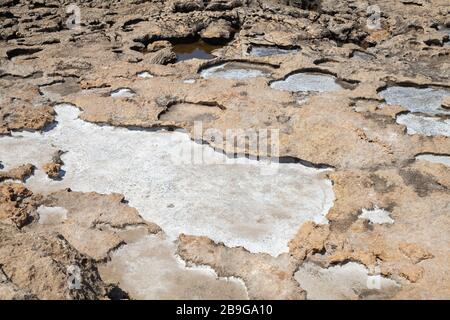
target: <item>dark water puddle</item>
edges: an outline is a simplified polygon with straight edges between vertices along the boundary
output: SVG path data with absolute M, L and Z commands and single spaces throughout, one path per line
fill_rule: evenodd
M 197 59 L 208 60 L 213 59 L 217 56 L 213 56 L 212 52 L 223 47 L 222 45 L 216 45 L 208 44 L 202 40 L 198 40 L 191 43 L 177 43 L 173 45 L 173 50 L 177 57 L 177 61 L 183 61 L 192 59 L 197 58 Z

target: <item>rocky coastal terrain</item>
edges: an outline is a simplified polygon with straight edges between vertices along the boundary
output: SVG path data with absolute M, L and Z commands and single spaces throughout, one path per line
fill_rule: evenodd
M 450 6 L 448 0 L 297 0 L 70 0 L 0 0 L 0 299 L 450 299 Z M 224 134 L 238 130 L 257 133 L 256 140 L 265 135 L 269 153 L 247 133 L 229 141 Z

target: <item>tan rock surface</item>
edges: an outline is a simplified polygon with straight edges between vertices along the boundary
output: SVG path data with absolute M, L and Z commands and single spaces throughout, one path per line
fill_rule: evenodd
M 29 223 L 36 215 L 36 209 L 41 199 L 38 195 L 33 195 L 33 193 L 22 185 L 14 183 L 8 183 L 4 184 L 0 184 L 0 221 L 4 223 L 12 224 L 19 228 L 20 228 Z
M 231 276 L 239 278 L 245 282 L 250 299 L 305 299 L 305 293 L 300 287 L 293 277 L 296 268 L 295 261 L 286 253 L 275 258 L 266 254 L 251 254 L 243 248 L 230 248 L 226 247 L 222 244 L 217 244 L 207 238 L 183 235 L 179 236 L 177 253 L 186 261 L 196 265 L 206 265 L 211 267 L 221 276 L 229 277 Z
M 276 257 L 239 248 L 229 248 L 204 237 L 180 235 L 176 251 L 186 263 L 209 266 L 221 277 L 237 277 L 244 282 L 249 298 L 303 299 L 309 296 L 295 276 L 300 267 L 328 275 L 351 262 L 366 270 L 368 275 L 379 274 L 398 285 L 395 290 L 368 292 L 358 289 L 358 294 L 336 295 L 342 298 L 448 299 L 450 295 L 449 278 L 449 227 L 450 179 L 448 165 L 415 159 L 418 154 L 449 156 L 450 136 L 411 134 L 407 127 L 398 123 L 399 116 L 411 113 L 405 106 L 386 104 L 379 93 L 385 88 L 398 85 L 419 88 L 450 89 L 450 53 L 448 34 L 441 29 L 448 26 L 448 0 L 410 1 L 280 1 L 134 1 L 126 4 L 100 1 L 74 1 L 81 7 L 82 23 L 79 28 L 67 29 L 65 7 L 42 1 L 21 0 L 2 4 L 0 27 L 0 135 L 20 136 L 20 131 L 46 131 L 56 124 L 53 106 L 60 102 L 72 103 L 82 110 L 80 117 L 88 122 L 140 129 L 183 128 L 195 139 L 193 121 L 203 119 L 203 131 L 210 129 L 280 129 L 280 156 L 313 166 L 333 167 L 335 171 L 326 173 L 332 181 L 336 200 L 328 215 L 329 225 L 303 224 L 289 244 L 289 252 Z M 135 246 L 144 236 L 165 233 L 159 227 L 142 219 L 137 211 L 123 203 L 126 195 L 71 192 L 64 190 L 41 196 L 26 188 L 26 178 L 33 173 L 31 165 L 1 168 L 0 181 L 0 298 L 81 299 L 99 299 L 107 297 L 109 288 L 100 278 L 96 265 L 107 269 L 122 264 L 109 260 L 119 246 L 123 257 L 127 257 L 127 245 Z M 273 89 L 272 83 L 299 72 L 311 72 L 335 77 L 342 90 L 332 92 L 298 93 Z M 210 61 L 195 59 L 177 62 L 176 43 L 202 39 L 228 43 L 212 53 L 217 57 Z M 266 76 L 240 79 L 203 78 L 202 71 L 226 62 L 264 72 Z M 80 264 L 87 290 L 72 291 L 67 288 L 67 265 Z M 53 157 L 44 167 L 50 191 L 64 168 L 61 158 Z M 376 212 L 381 210 L 395 222 L 381 224 L 359 218 L 363 211 Z M 278 55 L 257 56 L 249 49 L 262 46 L 296 51 Z M 448 96 L 443 98 L 435 117 L 445 129 L 448 123 Z M 370 16 L 367 11 L 370 4 L 377 4 L 381 11 L 379 28 L 369 28 Z M 228 153 L 258 153 L 253 150 L 235 149 L 207 138 L 202 141 Z M 230 297 L 243 297 L 242 287 L 227 286 Z M 131 89 L 133 96 L 114 97 L 110 94 L 124 88 Z M 206 277 L 188 277 L 223 288 L 223 284 Z M 168 249 L 162 253 L 162 260 L 173 262 L 175 253 Z M 157 260 L 161 253 L 149 250 L 145 258 Z M 121 271 L 110 278 L 112 282 L 129 276 Z M 338 292 L 354 292 L 341 281 Z M 188 293 L 193 283 L 187 283 L 182 291 Z M 25 185 L 16 184 L 6 180 L 23 180 Z M 0 149 L 0 160 L 9 151 Z M 179 265 L 175 272 L 186 272 Z

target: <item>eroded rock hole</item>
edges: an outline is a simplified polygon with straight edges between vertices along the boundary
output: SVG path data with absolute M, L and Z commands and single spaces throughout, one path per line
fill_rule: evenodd
M 330 75 L 318 73 L 303 72 L 290 75 L 286 79 L 277 81 L 271 83 L 271 88 L 279 90 L 295 92 L 330 92 L 337 91 L 345 89 L 338 81 L 336 77 Z
M 222 45 L 209 44 L 203 40 L 199 39 L 194 42 L 184 43 L 181 42 L 173 44 L 173 50 L 176 55 L 178 61 L 183 61 L 192 59 L 197 58 L 195 59 L 209 60 L 217 57 L 212 52 L 223 47 Z

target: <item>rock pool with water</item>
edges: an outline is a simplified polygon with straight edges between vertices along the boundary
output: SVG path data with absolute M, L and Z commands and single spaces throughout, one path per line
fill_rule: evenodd
M 235 62 L 226 63 L 210 67 L 205 69 L 200 72 L 201 76 L 206 79 L 212 78 L 233 79 L 242 79 L 260 77 L 269 76 L 271 71 L 268 67 L 261 66 L 256 64 L 245 63 Z

